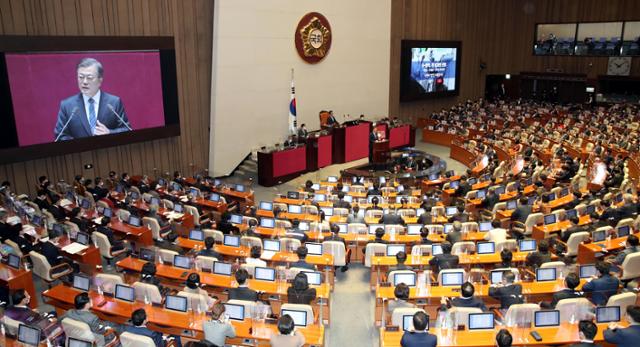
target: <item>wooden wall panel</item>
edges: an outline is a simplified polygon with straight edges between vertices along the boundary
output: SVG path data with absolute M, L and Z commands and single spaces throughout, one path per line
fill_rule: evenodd
M 487 74 L 518 73 L 522 71 L 544 71 L 548 68 L 560 68 L 569 73 L 586 73 L 590 79 L 606 73 L 608 57 L 541 57 L 532 55 L 532 46 L 536 23 L 633 20 L 640 20 L 640 1 L 634 0 L 484 0 L 392 0 L 391 15 L 391 58 L 390 81 L 390 115 L 396 115 L 407 120 L 412 120 L 466 99 L 474 99 L 484 95 L 485 78 Z M 462 40 L 462 56 L 460 96 L 456 97 L 404 103 L 399 103 L 400 44 L 402 39 L 431 40 Z M 640 76 L 640 58 L 633 58 L 631 75 Z M 478 68 L 481 61 L 487 64 L 485 71 Z
M 33 188 L 39 175 L 48 175 L 51 179 L 71 181 L 74 175 L 80 173 L 87 178 L 107 175 L 108 171 L 151 174 L 176 170 L 187 172 L 208 167 L 209 141 L 211 55 L 213 34 L 214 0 L 0 0 L 0 35 L 145 36 L 173 36 L 175 41 L 181 136 L 135 144 L 121 146 L 0 166 L 0 180 L 10 180 L 17 191 L 34 193 Z M 84 163 L 91 163 L 95 166 L 90 170 L 83 170 Z

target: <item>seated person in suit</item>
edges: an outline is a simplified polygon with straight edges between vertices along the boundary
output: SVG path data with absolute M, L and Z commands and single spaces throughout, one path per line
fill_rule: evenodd
M 97 227 L 96 231 L 101 233 L 105 235 L 108 239 L 111 245 L 111 251 L 113 252 L 121 250 L 125 248 L 124 242 L 122 240 L 116 239 L 112 230 L 107 226 L 111 223 L 111 218 L 104 216 L 101 221 L 100 225 Z
M 496 339 L 496 346 L 499 347 L 511 347 L 513 342 L 513 338 L 509 331 L 506 329 L 501 329 L 496 336 L 495 341 Z
M 215 243 L 215 238 L 211 236 L 207 236 L 204 240 L 204 242 L 205 248 L 199 251 L 197 255 L 209 257 L 213 257 L 219 260 L 221 259 L 220 254 L 215 251 L 214 249 Z
M 471 219 L 469 214 L 465 212 L 465 205 L 462 203 L 458 203 L 457 206 L 457 210 L 458 212 L 452 216 L 448 218 L 448 222 L 450 223 L 461 222 L 467 222 Z
M 383 211 L 383 208 L 378 205 L 379 204 L 379 200 L 377 196 L 371 199 L 371 206 L 365 209 L 367 210 L 364 211 L 378 210 Z
M 17 244 L 20 250 L 24 255 L 28 255 L 34 248 L 32 242 L 26 238 L 23 231 L 23 227 L 22 223 L 18 223 L 14 225 L 7 225 L 6 227 L 8 231 L 8 235 L 6 235 L 5 240 L 8 239 L 12 241 Z
M 496 264 L 495 268 L 509 268 L 513 267 L 512 258 L 513 260 L 513 254 L 511 250 L 505 248 L 500 252 L 501 262 L 497 264 Z
M 66 318 L 68 318 L 88 324 L 93 334 L 104 335 L 108 330 L 112 329 L 117 331 L 121 331 L 121 327 L 115 323 L 113 323 L 101 320 L 98 316 L 91 312 L 92 303 L 87 292 L 82 292 L 84 293 L 77 294 L 74 299 L 74 308 L 67 311 L 60 319 L 62 321 Z M 107 343 L 115 339 L 115 335 L 110 334 L 105 339 Z
M 432 208 L 431 206 L 428 206 L 424 207 L 425 211 L 418 217 L 417 223 L 420 224 L 424 225 L 427 224 L 432 224 L 432 217 L 431 212 Z
M 204 339 L 208 342 L 213 344 L 216 346 L 224 346 L 227 338 L 232 338 L 236 337 L 236 332 L 234 327 L 224 315 L 225 307 L 223 303 L 215 303 L 211 311 L 211 320 L 203 322 Z
M 460 221 L 456 221 L 454 222 L 453 223 L 453 230 L 446 235 L 446 241 L 447 241 L 453 245 L 457 242 L 461 242 L 463 237 L 462 232 L 462 224 Z
M 303 189 L 304 192 L 311 193 L 315 193 L 315 189 L 313 189 L 313 182 L 311 180 L 307 180 L 305 183 L 305 187 Z
M 52 230 L 49 235 L 49 239 L 45 242 L 39 242 L 40 248 L 39 252 L 45 257 L 51 266 L 51 267 L 55 267 L 63 263 L 69 264 L 74 270 L 74 272 L 79 272 L 79 265 L 74 262 L 73 260 L 63 257 L 59 250 L 58 246 L 55 244 L 58 244 L 59 240 L 62 235 L 55 235 Z M 54 273 L 58 272 L 56 271 L 62 272 L 66 270 L 64 267 L 59 269 L 53 269 Z
M 296 239 L 300 241 L 300 242 L 304 244 L 308 241 L 308 235 L 305 234 L 299 227 L 300 221 L 296 219 L 295 219 L 291 221 L 292 227 L 288 230 L 286 232 L 285 237 L 288 237 Z
M 429 264 L 432 270 L 435 273 L 439 272 L 440 270 L 447 269 L 457 268 L 459 263 L 459 256 L 451 254 L 452 245 L 448 242 L 444 242 L 441 244 L 442 252 L 444 253 L 433 256 L 431 260 L 430 258 Z
M 367 196 L 371 196 L 372 195 L 377 196 L 381 196 L 382 194 L 380 190 L 379 189 L 379 185 L 378 183 L 374 183 L 372 187 L 374 188 L 368 190 L 367 192 Z M 380 202 L 376 200 L 376 202 L 374 203 L 372 198 L 372 204 L 376 205 L 378 205 L 376 204 Z
M 393 314 L 393 311 L 397 308 L 415 308 L 414 304 L 409 302 L 410 292 L 410 288 L 404 283 L 400 283 L 395 286 L 394 292 L 395 300 L 388 300 L 387 310 L 389 314 Z
M 637 236 L 632 234 L 628 236 L 625 245 L 626 246 L 624 250 L 619 253 L 615 258 L 614 263 L 618 265 L 621 265 L 624 261 L 627 255 L 640 251 L 640 248 L 638 248 L 639 242 L 639 240 Z
M 237 282 L 239 286 L 237 288 L 233 288 L 229 289 L 229 300 L 235 300 L 258 301 L 258 294 L 255 290 L 248 288 L 246 282 L 249 276 L 249 272 L 245 269 L 241 268 L 236 271 L 235 276 Z
M 352 223 L 358 223 L 365 224 L 365 220 L 363 216 L 359 216 L 360 207 L 358 205 L 354 206 L 353 205 L 352 211 L 347 217 L 347 223 L 351 224 Z
M 245 236 L 260 237 L 260 234 L 257 233 L 256 230 L 258 224 L 257 220 L 253 219 L 251 219 L 247 221 L 248 227 L 245 232 Z
M 160 280 L 155 277 L 157 270 L 155 263 L 151 262 L 146 262 L 143 266 L 141 270 L 141 276 L 139 282 L 145 283 L 153 285 L 157 287 L 161 294 L 167 291 L 161 284 Z
M 405 265 L 406 260 L 407 258 L 407 254 L 403 251 L 396 253 L 395 257 L 397 262 L 397 265 L 390 267 L 389 271 L 387 272 L 387 276 L 388 280 L 390 280 L 389 275 L 392 271 L 401 270 L 413 270 L 412 267 Z
M 300 246 L 296 251 L 296 253 L 298 257 L 299 258 L 297 262 L 291 262 L 290 267 L 304 268 L 312 270 L 315 270 L 316 268 L 314 264 L 310 264 L 305 261 L 308 251 L 306 247 L 304 246 Z
M 442 306 L 440 308 L 445 310 L 454 307 L 480 308 L 482 311 L 486 311 L 486 307 L 483 301 L 479 298 L 474 296 L 475 289 L 472 283 L 466 282 L 461 285 L 461 297 L 453 298 L 448 301 L 446 297 L 442 297 L 441 302 Z
M 598 278 L 586 280 L 589 281 L 582 286 L 582 291 L 586 293 L 591 293 L 591 301 L 596 305 L 606 305 L 609 297 L 617 293 L 620 283 L 618 279 L 610 274 L 611 265 L 605 261 L 598 261 L 596 264 L 596 268 L 599 274 Z
M 570 345 L 569 347 L 602 347 L 599 345 L 594 343 L 595 336 L 597 335 L 598 328 L 596 324 L 589 320 L 583 320 L 578 323 L 579 330 L 579 334 L 580 342 L 575 344 Z
M 516 275 L 511 271 L 503 271 L 502 282 L 498 284 L 492 284 L 489 289 L 489 296 L 499 300 L 501 304 L 500 309 L 506 311 L 510 305 L 523 303 L 522 286 L 514 283 Z
M 420 244 L 427 245 L 432 245 L 433 243 L 432 241 L 428 239 L 429 234 L 429 230 L 427 227 L 423 226 L 420 230 L 420 235 L 421 239 Z
M 142 308 L 132 311 L 131 319 L 132 325 L 126 325 L 123 331 L 130 333 L 144 336 L 148 337 L 152 339 L 156 347 L 164 347 L 165 345 L 163 338 L 162 333 L 148 329 L 146 325 L 148 322 L 146 311 Z
M 160 227 L 160 233 L 162 234 L 171 229 L 171 224 L 161 217 L 158 213 L 159 206 L 157 205 L 150 205 L 149 208 L 149 212 L 147 216 L 147 217 L 155 219 L 158 223 Z
M 42 314 L 28 307 L 31 297 L 25 289 L 17 289 L 11 296 L 13 304 L 4 311 L 4 316 L 25 324 L 33 324 L 43 319 L 48 319 L 50 323 L 55 323 L 56 327 L 60 328 L 56 318 L 55 312 Z M 48 336 L 56 346 L 60 345 L 61 347 L 65 342 L 65 334 L 61 334 L 56 337 L 54 336 Z M 55 329 L 51 329 L 50 331 L 55 333 Z
M 525 223 L 528 217 L 532 212 L 533 210 L 531 205 L 528 205 L 528 197 L 524 196 L 520 198 L 519 203 L 517 207 L 513 212 L 511 216 L 511 221 L 515 221 L 523 223 Z
M 492 210 L 495 205 L 500 201 L 500 199 L 499 195 L 495 194 L 495 189 L 490 188 L 484 199 L 482 200 L 481 207 L 485 209 Z
M 627 307 L 626 311 L 627 321 L 631 324 L 626 328 L 620 328 L 617 324 L 613 323 L 604 331 L 604 340 L 609 343 L 617 345 L 619 347 L 631 347 L 638 346 L 638 342 L 640 338 L 640 306 L 632 305 Z
M 584 297 L 583 293 L 574 289 L 580 284 L 580 280 L 579 276 L 575 273 L 571 273 L 566 276 L 565 280 L 565 284 L 566 288 L 554 293 L 552 301 L 550 303 L 542 302 L 541 307 L 550 309 L 554 309 L 559 301 L 564 299 L 579 298 Z
M 309 305 L 316 297 L 316 288 L 309 288 L 307 276 L 303 272 L 299 272 L 295 277 L 292 285 L 287 290 L 288 303 L 297 304 L 304 304 Z
M 236 235 L 239 234 L 239 228 L 233 225 L 230 221 L 231 217 L 231 212 L 230 214 L 227 210 L 221 215 L 221 219 L 220 221 L 217 225 L 217 230 L 223 231 L 221 232 L 226 235 L 228 234 L 232 234 Z
M 433 347 L 437 346 L 437 336 L 429 333 L 427 329 L 429 318 L 423 311 L 417 311 L 413 317 L 413 330 L 404 332 L 401 339 L 400 344 L 403 347 Z
M 345 239 L 338 234 L 340 230 L 339 226 L 333 223 L 330 225 L 331 235 L 331 236 L 324 238 L 324 241 L 336 241 L 341 242 L 346 245 Z
M 344 200 L 345 193 L 341 191 L 340 190 L 337 194 L 338 201 L 334 202 L 333 205 L 334 208 L 342 208 L 351 209 L 351 205 L 349 202 L 345 201 Z
M 200 277 L 198 273 L 190 273 L 187 278 L 186 285 L 183 289 L 184 292 L 201 295 L 207 298 L 207 308 L 212 308 L 213 304 L 217 302 L 217 298 L 210 297 L 207 291 L 201 288 L 201 284 Z
M 471 185 L 467 182 L 467 177 L 468 176 L 465 175 L 461 176 L 458 188 L 453 192 L 456 197 L 460 197 L 464 198 L 467 193 L 468 192 L 472 189 Z
M 402 225 L 406 224 L 405 223 L 402 217 L 392 212 L 383 215 L 378 222 L 382 224 Z
M 538 244 L 538 250 L 533 252 L 529 253 L 526 258 L 526 265 L 534 268 L 538 268 L 544 263 L 551 261 L 551 254 L 549 250 L 550 245 L 548 239 L 543 239 Z
M 80 207 L 76 207 L 72 209 L 71 214 L 72 217 L 70 219 L 71 222 L 77 225 L 80 231 L 88 231 L 89 227 L 89 223 L 88 221 L 83 219 L 81 215 L 82 214 L 82 210 Z
M 295 329 L 294 321 L 290 315 L 286 314 L 279 318 L 277 322 L 278 334 L 272 334 L 270 338 L 270 347 L 301 347 L 305 345 L 305 338 L 301 331 Z
M 262 267 L 266 267 L 267 265 L 266 261 L 260 259 L 262 251 L 261 247 L 255 245 L 251 247 L 250 252 L 250 257 L 245 258 L 245 263 L 249 265 L 257 266 Z
M 384 228 L 380 227 L 377 227 L 375 231 L 375 237 L 373 241 L 369 241 L 368 243 L 379 243 L 386 244 L 389 243 L 385 240 L 383 240 L 384 234 L 385 236 L 385 232 Z
M 561 240 L 566 243 L 570 237 L 572 235 L 571 234 L 584 231 L 588 231 L 589 229 L 588 227 L 579 225 L 579 218 L 578 216 L 574 216 L 568 219 L 570 220 L 571 226 L 561 233 Z

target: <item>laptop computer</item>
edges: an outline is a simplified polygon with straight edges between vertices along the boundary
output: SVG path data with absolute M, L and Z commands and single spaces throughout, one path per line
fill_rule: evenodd
M 534 323 L 535 327 L 554 327 L 560 325 L 560 312 L 557 310 L 551 310 L 549 311 L 538 311 L 534 312 Z

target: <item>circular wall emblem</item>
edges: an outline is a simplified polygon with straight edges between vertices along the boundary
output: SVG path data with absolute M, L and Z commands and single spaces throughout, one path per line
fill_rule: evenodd
M 295 43 L 297 51 L 301 58 L 308 63 L 313 64 L 320 62 L 328 54 L 331 44 L 331 28 L 327 19 L 321 14 L 316 12 L 312 12 L 305 15 L 298 24 L 295 34 Z

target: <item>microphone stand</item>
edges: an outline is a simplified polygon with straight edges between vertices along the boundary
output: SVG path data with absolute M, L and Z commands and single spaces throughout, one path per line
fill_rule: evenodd
M 68 125 L 77 111 L 77 107 L 73 109 L 71 115 L 67 120 L 60 132 L 56 138 L 54 142 L 58 142 L 58 141 L 66 129 Z
M 114 108 L 111 104 L 107 104 L 107 106 L 112 112 L 120 121 L 120 122 L 126 126 L 129 131 L 130 131 L 134 130 L 129 126 L 127 122 L 125 122 L 123 118 L 116 112 Z

